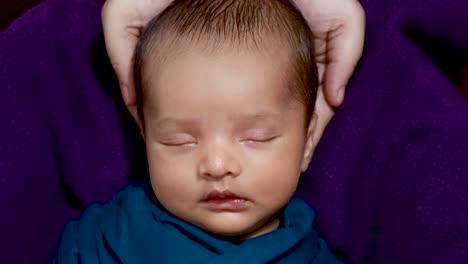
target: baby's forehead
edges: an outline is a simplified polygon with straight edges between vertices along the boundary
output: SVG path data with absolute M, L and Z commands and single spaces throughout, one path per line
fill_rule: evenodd
M 285 73 L 291 73 L 292 65 L 295 59 L 290 49 L 287 45 L 277 41 L 262 43 L 245 43 L 241 45 L 238 43 L 205 41 L 179 40 L 178 41 L 164 44 L 159 42 L 158 47 L 151 48 L 145 55 L 143 60 L 141 60 L 143 72 L 141 77 L 153 80 L 158 77 L 161 72 L 167 69 L 167 66 L 177 60 L 192 61 L 196 59 L 200 62 L 210 60 L 215 61 L 225 60 L 228 64 L 230 61 L 233 66 L 241 61 L 236 58 L 243 58 L 242 63 L 249 64 L 256 64 L 258 65 L 267 64 L 275 67 L 268 67 L 269 70 Z M 207 66 L 202 63 L 194 66 L 202 68 Z M 179 74 L 181 78 L 184 74 L 184 72 L 180 69 Z
M 283 92 L 289 90 L 293 71 L 291 65 L 289 55 L 283 50 L 277 50 L 276 52 L 265 50 L 258 50 L 250 48 L 243 48 L 229 49 L 229 47 L 225 47 L 215 50 L 200 49 L 196 46 L 194 47 L 186 47 L 174 49 L 166 53 L 164 58 L 158 55 L 148 59 L 144 68 L 143 76 L 146 88 L 157 89 L 163 88 L 168 85 L 193 87 L 209 85 L 229 86 L 238 93 L 242 93 L 252 86 L 270 86 L 271 93 L 275 87 L 281 86 Z M 223 87 L 211 87 L 219 90 Z M 217 81 L 216 85 L 212 83 Z

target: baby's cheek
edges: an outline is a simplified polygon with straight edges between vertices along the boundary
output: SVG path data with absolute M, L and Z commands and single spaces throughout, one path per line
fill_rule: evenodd
M 293 193 L 297 186 L 299 180 L 303 149 L 299 144 L 297 148 L 292 148 L 284 143 L 271 150 L 270 152 L 266 153 L 261 157 L 254 158 L 250 161 L 257 162 L 254 166 L 255 170 L 254 175 L 256 175 L 257 183 L 258 188 L 264 189 L 265 192 L 279 193 L 277 192 L 286 193 Z
M 151 179 L 151 183 L 153 188 L 154 193 L 161 204 L 168 210 L 173 214 L 178 215 L 183 212 L 192 209 L 191 207 L 194 201 L 196 201 L 196 186 L 186 178 L 180 177 L 180 175 L 172 174 L 169 172 L 162 171 L 158 171 L 154 174 L 150 175 Z
M 150 176 L 154 191 L 159 200 L 165 200 L 171 199 L 180 201 L 193 200 L 194 193 L 196 189 L 195 180 L 195 172 L 191 161 L 183 157 L 175 157 L 172 155 L 165 153 L 157 152 L 152 155 L 148 153 L 148 157 Z
M 283 157 L 284 158 L 273 161 L 265 163 L 262 167 L 259 166 L 253 174 L 255 175 L 255 187 L 257 192 L 263 195 L 267 195 L 280 196 L 284 195 L 286 197 L 292 195 L 296 190 L 300 175 L 298 168 L 298 162 L 294 159 Z

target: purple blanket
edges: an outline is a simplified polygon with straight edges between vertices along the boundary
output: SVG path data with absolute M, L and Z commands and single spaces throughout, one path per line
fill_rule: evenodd
M 468 2 L 464 0 L 362 0 L 367 16 L 367 36 L 364 56 L 349 87 L 345 101 L 326 131 L 298 193 L 318 209 L 318 228 L 338 255 L 353 263 L 465 263 L 468 258 L 468 103 L 434 58 L 426 55 L 431 43 L 443 43 L 456 58 L 466 58 L 468 51 Z M 103 44 L 99 5 L 91 0 L 48 0 L 25 14 L 0 35 L 0 262 L 4 264 L 15 263 L 46 263 L 52 255 L 65 220 L 78 216 L 83 207 L 94 201 L 106 201 L 131 178 L 145 175 L 145 159 L 138 131 L 125 111 Z

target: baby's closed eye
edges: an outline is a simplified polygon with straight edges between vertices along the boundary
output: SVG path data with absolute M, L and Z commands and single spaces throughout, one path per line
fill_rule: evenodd
M 248 142 L 265 143 L 270 142 L 279 137 L 278 133 L 273 133 L 273 131 L 263 130 L 250 130 L 243 136 L 241 141 L 244 142 Z
M 197 139 L 191 135 L 190 134 L 180 133 L 176 133 L 178 134 L 174 134 L 166 136 L 160 137 L 162 138 L 158 141 L 163 145 L 168 146 L 181 146 L 192 145 L 197 144 Z

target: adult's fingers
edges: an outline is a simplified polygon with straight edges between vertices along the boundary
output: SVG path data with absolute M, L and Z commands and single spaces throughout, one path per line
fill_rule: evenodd
M 111 0 L 104 4 L 102 11 L 102 20 L 106 47 L 110 60 L 118 78 L 124 102 L 128 105 L 134 105 L 136 102 L 133 81 L 133 54 L 138 39 L 139 29 L 142 25 L 142 23 L 134 18 L 131 13 L 127 12 L 125 6 L 113 5 Z
M 351 76 L 362 54 L 364 42 L 365 26 L 365 14 L 360 4 L 356 1 L 357 5 L 353 5 L 354 11 L 349 13 L 353 14 L 348 17 L 332 31 L 328 33 L 327 40 L 327 64 L 324 79 L 325 96 L 328 102 L 334 106 L 338 106 L 342 103 L 347 83 Z

